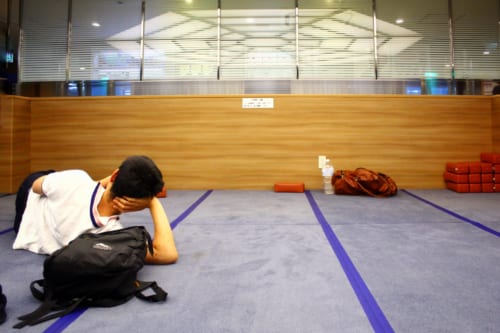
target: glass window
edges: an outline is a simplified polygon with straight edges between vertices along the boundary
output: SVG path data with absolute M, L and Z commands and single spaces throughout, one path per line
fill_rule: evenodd
M 332 1 L 299 1 L 299 57 L 300 79 L 366 78 L 375 78 L 373 47 L 373 25 L 372 0 L 347 0 L 342 2 Z
M 218 4 L 217 0 L 193 1 L 177 0 L 173 1 L 155 0 L 146 1 L 146 13 L 144 51 L 144 79 L 217 79 L 217 72 Z
M 22 29 L 22 50 L 20 59 L 21 71 L 19 76 L 21 81 L 29 82 L 50 81 L 66 81 L 67 28 L 67 19 L 68 9 L 67 0 L 48 0 L 44 1 L 34 0 L 24 0 L 24 5 Z
M 225 79 L 296 79 L 296 47 L 295 0 L 254 1 L 224 0 L 221 2 L 220 65 L 220 78 Z
M 500 53 L 498 47 L 500 22 L 499 17 L 500 9 L 498 0 L 483 0 L 479 1 L 461 0 L 453 0 L 455 63 L 455 74 L 457 79 L 498 79 L 500 76 Z
M 451 78 L 451 66 L 448 15 L 448 0 L 397 1 L 391 0 L 377 0 L 376 4 L 377 26 L 377 41 L 378 69 L 379 78 L 396 79 L 419 78 Z
M 7 1 L 3 0 L 0 3 L 0 77 L 3 77 L 5 74 L 5 70 L 6 64 L 9 60 L 9 56 L 7 48 L 6 49 L 7 43 L 7 35 L 8 27 L 7 29 L 8 15 L 7 10 L 8 6 L 7 5 Z M 2 82 L 0 80 L 0 93 L 3 86 L 1 86 Z
M 72 0 L 72 30 L 70 52 L 70 79 L 75 80 L 131 80 L 140 78 L 141 50 L 140 46 L 141 30 L 141 0 L 119 1 L 85 0 Z
M 107 80 L 277 80 L 356 79 L 419 80 L 427 85 L 423 93 L 450 93 L 448 85 L 451 78 L 496 80 L 500 77 L 499 31 L 500 27 L 500 4 L 498 0 L 420 0 L 257 0 L 251 1 L 227 0 L 23 0 L 20 42 L 19 77 L 20 82 Z M 0 53 L 7 62 L 15 61 L 12 43 L 8 50 L 0 48 Z M 0 21 L 0 29 L 6 31 L 5 23 Z M 145 3 L 144 22 L 141 6 Z M 117 94 L 129 94 L 127 88 Z M 377 20 L 374 25 L 373 3 Z M 454 20 L 450 28 L 450 15 Z

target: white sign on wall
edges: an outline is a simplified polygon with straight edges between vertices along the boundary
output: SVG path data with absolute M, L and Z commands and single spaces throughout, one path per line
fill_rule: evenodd
M 242 108 L 274 108 L 274 98 L 243 98 L 242 101 Z

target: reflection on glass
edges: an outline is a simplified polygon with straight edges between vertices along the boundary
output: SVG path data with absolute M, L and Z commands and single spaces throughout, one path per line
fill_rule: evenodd
M 171 0 L 149 0 L 145 2 L 145 17 L 142 21 L 142 0 L 114 1 L 90 0 L 72 1 L 72 14 L 68 17 L 68 0 L 25 0 L 23 8 L 23 36 L 20 69 L 21 81 L 120 80 L 231 80 L 266 79 L 275 80 L 408 79 L 428 80 L 427 73 L 433 73 L 436 79 L 494 79 L 500 77 L 500 59 L 498 47 L 498 22 L 499 2 L 495 0 L 482 0 L 481 5 L 465 0 L 453 0 L 454 53 L 451 52 L 448 0 L 428 0 L 414 1 L 376 0 L 376 23 L 371 0 L 322 1 L 318 0 L 255 0 L 250 2 L 238 0 Z M 71 29 L 68 31 L 68 21 L 71 17 Z
M 397 2 L 390 0 L 377 0 L 378 73 L 380 78 L 390 79 L 399 78 L 424 78 L 426 73 L 433 72 L 440 78 L 451 78 L 450 63 L 450 48 L 448 18 L 448 1 L 425 0 L 414 2 L 405 1 Z M 396 23 L 398 19 L 400 23 Z
M 479 3 L 466 0 L 453 0 L 454 25 L 456 38 L 454 42 L 455 50 L 455 67 L 457 79 L 496 79 L 500 78 L 500 61 L 499 40 L 500 4 L 498 0 L 483 0 Z
M 221 29 L 220 78 L 225 79 L 294 79 L 296 75 L 296 52 L 295 1 L 291 0 L 272 1 L 272 8 L 268 8 L 269 4 L 258 9 L 252 4 L 234 0 L 230 1 L 221 2 Z
M 144 79 L 215 79 L 217 75 L 217 1 L 198 2 L 152 0 L 147 2 L 144 43 Z
M 371 0 L 351 0 L 339 3 L 329 2 L 316 4 L 305 1 L 299 1 L 299 58 L 300 78 L 307 79 L 370 78 L 374 78 L 373 35 L 373 21 Z

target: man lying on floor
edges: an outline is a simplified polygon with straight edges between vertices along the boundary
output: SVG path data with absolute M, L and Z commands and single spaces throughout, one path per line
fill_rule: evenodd
M 152 160 L 145 156 L 130 156 L 111 175 L 99 181 L 94 180 L 83 170 L 71 170 L 55 172 L 52 170 L 39 172 L 29 175 L 19 189 L 16 199 L 16 214 L 14 226 L 17 236 L 13 245 L 13 249 L 23 249 L 42 254 L 50 254 L 67 244 L 83 232 L 92 232 L 99 233 L 123 228 L 119 220 L 119 214 L 149 209 L 154 225 L 153 254 L 148 252 L 145 263 L 154 264 L 169 264 L 177 261 L 178 255 L 170 223 L 161 203 L 156 196 L 162 189 L 164 185 L 161 172 Z

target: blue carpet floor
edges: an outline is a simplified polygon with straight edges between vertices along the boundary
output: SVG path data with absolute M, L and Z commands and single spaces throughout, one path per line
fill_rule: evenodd
M 177 264 L 166 266 L 144 266 L 138 278 L 145 280 L 154 280 L 169 292 L 168 302 L 161 304 L 150 304 L 134 299 L 118 307 L 84 309 L 62 318 L 19 330 L 12 329 L 17 317 L 36 308 L 40 304 L 30 295 L 29 282 L 41 278 L 44 256 L 10 249 L 15 236 L 11 228 L 14 211 L 14 196 L 0 196 L 0 281 L 8 298 L 8 320 L 0 328 L 0 332 L 124 332 L 241 333 L 392 332 L 413 333 L 432 332 L 475 333 L 500 332 L 500 194 L 461 194 L 445 190 L 422 190 L 400 191 L 396 197 L 385 199 L 332 195 L 328 196 L 318 191 L 302 193 L 276 193 L 269 191 L 172 191 L 162 201 L 172 224 L 180 256 Z M 123 225 L 145 225 L 152 233 L 152 226 L 145 211 L 122 216 Z

